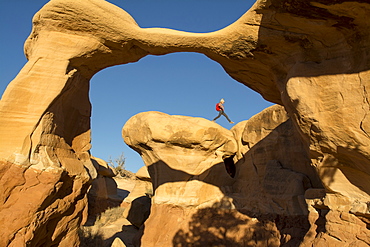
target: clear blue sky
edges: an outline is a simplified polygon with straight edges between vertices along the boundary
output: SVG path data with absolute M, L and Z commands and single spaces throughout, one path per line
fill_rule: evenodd
M 194 53 L 177 53 L 163 56 L 148 56 L 135 63 L 108 68 L 96 74 L 91 81 L 90 99 L 93 107 L 92 114 L 92 155 L 106 160 L 110 158 L 115 159 L 123 152 L 126 158 L 126 169 L 135 172 L 144 164 L 139 155 L 128 147 L 123 141 L 121 135 L 121 130 L 126 121 L 137 113 L 145 111 L 160 111 L 168 114 L 201 117 L 212 120 L 217 114 L 214 106 L 221 98 L 225 99 L 225 109 L 230 118 L 236 123 L 247 119 L 273 104 L 266 101 L 258 94 L 231 78 L 219 64 L 200 54 Z M 142 27 L 162 27 L 191 32 L 209 32 L 218 30 L 234 22 L 251 7 L 254 1 L 250 0 L 111 0 L 110 2 L 122 8 L 132 15 L 138 24 Z M 0 93 L 2 94 L 8 84 L 15 77 L 26 62 L 23 50 L 23 45 L 31 30 L 31 20 L 34 15 L 48 0 L 0 0 Z M 216 122 L 229 130 L 232 126 L 222 117 Z

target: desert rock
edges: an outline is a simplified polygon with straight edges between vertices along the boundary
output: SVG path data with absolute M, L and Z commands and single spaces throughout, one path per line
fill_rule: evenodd
M 222 198 L 223 194 L 218 187 L 226 187 L 230 185 L 231 177 L 227 174 L 223 160 L 235 154 L 237 149 L 236 143 L 231 132 L 221 127 L 217 124 L 201 118 L 194 118 L 182 116 L 172 116 L 158 112 L 146 112 L 135 115 L 125 125 L 122 131 L 123 138 L 128 145 L 139 152 L 143 159 L 148 169 L 153 185 L 154 193 L 153 202 L 157 204 L 166 203 L 171 203 L 175 205 L 187 205 L 199 206 L 203 204 L 209 204 Z M 182 192 L 178 191 L 181 187 Z
M 50 246 L 54 245 L 65 246 L 76 246 L 79 241 L 77 234 L 78 227 L 86 220 L 86 208 L 87 204 L 86 195 L 88 187 L 88 181 L 87 177 L 77 178 L 70 177 L 63 169 L 55 169 L 41 170 L 18 166 L 11 163 L 0 162 L 1 168 L 0 184 L 1 194 L 0 219 L 3 225 L 3 229 L 0 233 L 0 246 L 23 246 L 27 243 L 32 246 Z M 55 238 L 49 238 L 50 230 L 54 234 Z
M 109 208 L 120 204 L 122 200 L 117 193 L 117 184 L 113 177 L 117 176 L 117 172 L 112 168 L 103 160 L 92 156 L 91 160 L 97 172 L 97 177 L 92 181 L 91 186 L 88 192 L 89 207 L 88 211 L 90 216 L 95 216 Z
M 241 122 L 232 128 L 235 137 L 238 142 L 239 146 L 238 154 L 235 160 L 237 172 L 236 181 L 233 191 L 238 199 L 239 208 L 245 208 L 256 213 L 268 214 L 291 215 L 305 215 L 308 213 L 304 197 L 305 191 L 312 187 L 323 188 L 314 167 L 311 166 L 308 147 L 301 139 L 291 120 L 288 116 L 284 108 L 278 105 L 275 105 L 268 108 L 246 121 Z
M 351 207 L 350 198 L 325 190 L 317 169 L 310 159 L 310 147 L 301 138 L 297 129 L 283 107 L 276 105 L 266 109 L 248 120 L 237 124 L 232 130 L 239 145 L 238 155 L 236 157 L 236 181 L 233 186 L 233 194 L 234 202 L 239 210 L 248 212 L 252 215 L 277 215 L 284 216 L 284 224 L 280 226 L 280 217 L 274 220 L 281 235 L 281 244 L 297 245 L 302 244 L 310 244 L 320 246 L 325 242 L 332 244 L 351 244 L 356 245 L 369 244 L 368 232 L 365 228 L 367 220 L 362 221 L 359 214 L 350 213 Z M 340 225 L 351 225 L 341 229 Z M 369 200 L 365 195 L 362 200 Z M 360 241 L 356 236 L 362 236 Z
M 135 175 L 136 179 L 134 188 L 132 190 L 129 195 L 125 198 L 123 202 L 125 203 L 129 203 L 133 201 L 135 199 L 141 196 L 149 195 L 150 197 L 153 193 L 153 188 L 150 176 L 147 170 L 147 166 L 143 166 L 145 167 L 140 168 L 136 174 L 135 172 Z
M 191 244 L 189 245 L 225 244 L 230 247 L 238 243 L 246 244 L 256 242 L 260 245 L 278 246 L 279 234 L 276 230 L 274 224 L 261 225 L 258 221 L 238 212 L 227 194 L 231 189 L 233 178 L 228 174 L 224 160 L 234 156 L 237 150 L 237 144 L 231 131 L 227 130 L 215 123 L 205 119 L 182 116 L 172 116 L 157 112 L 145 112 L 134 116 L 126 123 L 122 131 L 123 138 L 128 145 L 140 153 L 147 167 L 153 183 L 154 193 L 149 217 L 141 229 L 143 235 L 140 241 L 141 246 L 161 246 Z M 207 224 L 221 227 L 226 231 L 217 229 L 213 232 L 209 231 Z M 254 238 L 254 230 L 264 237 L 258 239 Z M 218 239 L 218 233 L 225 234 L 224 238 Z M 194 229 L 193 224 L 200 228 Z
M 115 238 L 111 246 L 112 247 L 126 247 L 126 246 L 119 238 Z
M 121 207 L 124 207 L 125 209 L 123 216 L 130 221 L 133 225 L 137 227 L 141 227 L 150 214 L 151 200 L 153 193 L 153 188 L 152 184 L 151 179 L 146 166 L 140 168 L 135 175 L 136 179 L 134 187 L 127 197 L 125 198 L 121 204 Z
M 28 62 L 6 89 L 0 101 L 0 174 L 3 198 L 0 207 L 0 217 L 4 219 L 16 207 L 23 220 L 16 220 L 2 230 L 1 245 L 21 246 L 25 243 L 66 246 L 78 246 L 77 228 L 84 220 L 87 192 L 91 182 L 98 174 L 91 161 L 90 128 L 91 105 L 88 97 L 89 81 L 95 73 L 107 67 L 137 61 L 148 54 L 161 55 L 176 52 L 199 52 L 220 63 L 230 76 L 261 94 L 265 99 L 284 106 L 291 125 L 300 139 L 302 154 L 297 165 L 282 156 L 283 161 L 273 162 L 273 170 L 299 178 L 304 185 L 307 177 L 311 183 L 311 195 L 324 195 L 319 197 L 306 197 L 312 234 L 316 240 L 306 237 L 305 241 L 329 241 L 348 244 L 368 244 L 370 185 L 370 109 L 369 105 L 370 65 L 370 44 L 368 15 L 370 8 L 368 1 L 302 1 L 260 0 L 236 22 L 217 32 L 195 34 L 160 28 L 140 28 L 132 17 L 123 10 L 103 0 L 51 0 L 34 16 L 32 32 L 24 45 Z M 184 131 L 172 137 L 169 133 L 178 133 L 179 129 L 158 128 L 160 135 L 152 138 L 154 149 L 161 147 L 161 152 L 156 154 L 147 149 L 145 135 L 133 133 L 144 145 L 137 147 L 134 140 L 127 142 L 141 152 L 152 178 L 156 194 L 153 199 L 156 205 L 167 202 L 182 205 L 212 205 L 225 196 L 219 188 L 231 188 L 232 179 L 223 169 L 224 158 L 236 155 L 236 161 L 248 147 L 235 145 L 247 137 L 233 139 L 232 134 L 217 127 L 208 128 L 202 124 L 202 119 L 187 120 L 191 126 L 208 129 L 210 133 Z M 35 188 L 42 187 L 32 198 L 37 204 L 26 204 L 24 192 Z M 166 184 L 173 182 L 175 189 L 188 180 L 183 189 L 189 197 L 185 200 Z M 354 224 L 356 230 L 345 234 L 341 227 L 349 221 Z M 207 193 L 191 193 L 194 186 L 208 188 Z M 169 156 L 176 149 L 181 149 L 179 159 Z M 198 139 L 202 135 L 215 137 L 214 129 L 218 134 L 216 139 Z M 50 224 L 56 226 L 52 232 L 44 229 Z M 165 178 L 163 171 L 175 174 L 170 178 Z M 205 150 L 218 150 L 211 157 Z M 217 149 L 211 143 L 224 143 Z M 220 172 L 218 177 L 213 176 L 211 171 Z M 267 159 L 274 160 L 269 153 Z

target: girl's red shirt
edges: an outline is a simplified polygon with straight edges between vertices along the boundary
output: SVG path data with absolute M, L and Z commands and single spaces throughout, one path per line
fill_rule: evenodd
M 223 110 L 223 105 L 221 103 L 217 103 L 216 106 L 216 111 L 220 111 Z

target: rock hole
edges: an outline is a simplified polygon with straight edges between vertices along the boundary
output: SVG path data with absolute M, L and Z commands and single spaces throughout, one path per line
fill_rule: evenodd
M 319 213 L 319 218 L 317 219 L 315 223 L 317 226 L 316 232 L 318 236 L 319 233 L 325 233 L 326 231 L 326 214 L 330 211 L 326 209 L 317 209 L 318 215 Z
M 233 160 L 235 156 L 236 155 L 232 155 L 232 156 L 223 159 L 224 161 L 225 167 L 228 174 L 233 178 L 235 177 L 236 171 L 236 167 Z

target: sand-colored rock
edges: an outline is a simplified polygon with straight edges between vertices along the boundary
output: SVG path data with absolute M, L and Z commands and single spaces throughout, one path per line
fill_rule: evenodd
M 280 236 L 274 224 L 270 222 L 261 222 L 257 219 L 248 216 L 230 208 L 232 206 L 228 198 L 224 198 L 217 203 L 209 207 L 199 209 L 193 208 L 176 207 L 164 204 L 152 207 L 151 215 L 145 223 L 145 227 L 140 229 L 143 233 L 140 242 L 136 242 L 134 246 L 265 246 L 278 247 Z M 151 231 L 155 225 L 159 228 L 156 232 Z M 161 222 L 172 223 L 166 225 Z
M 107 162 L 101 159 L 96 157 L 92 157 L 91 160 L 94 166 L 97 171 L 98 174 L 107 177 L 112 177 L 110 178 L 117 176 L 118 173 L 117 172 L 114 168 L 110 167 Z
M 116 171 L 108 166 L 107 162 L 99 158 L 93 157 L 92 156 L 91 160 L 97 172 L 97 177 L 92 181 L 91 186 L 88 192 L 89 209 L 88 210 L 89 216 L 95 216 L 103 212 L 107 209 L 111 207 L 116 206 L 120 204 L 122 200 L 118 195 L 117 184 L 113 177 L 117 175 Z
M 153 187 L 150 176 L 146 165 L 138 170 L 135 174 L 136 179 L 134 187 L 127 197 L 125 198 L 121 204 L 121 207 L 125 208 L 125 211 L 123 213 L 123 217 L 130 221 L 136 227 L 140 228 L 149 216 L 150 212 L 151 202 L 151 198 L 153 195 Z
M 262 214 L 297 215 L 307 215 L 308 212 L 304 197 L 305 191 L 309 188 L 313 187 L 322 188 L 320 180 L 315 170 L 311 165 L 308 150 L 308 146 L 303 143 L 295 127 L 282 106 L 275 105 L 268 108 L 246 121 L 241 122 L 232 128 L 235 137 L 238 142 L 239 149 L 238 154 L 235 159 L 236 167 L 236 181 L 233 188 L 234 196 L 240 209 L 246 208 L 247 210 Z
M 325 189 L 324 204 L 329 210 L 325 217 L 324 232 L 344 244 L 366 243 L 370 214 L 370 134 L 369 88 L 370 84 L 370 44 L 368 16 L 370 5 L 367 1 L 304 1 L 260 0 L 236 22 L 217 32 L 196 34 L 158 28 L 141 29 L 128 13 L 103 0 L 51 0 L 34 16 L 32 33 L 24 45 L 28 62 L 6 89 L 0 101 L 0 176 L 3 181 L 15 180 L 3 184 L 1 193 L 6 195 L 0 206 L 0 217 L 8 216 L 10 208 L 17 208 L 23 219 L 14 221 L 2 231 L 1 244 L 12 246 L 24 246 L 26 242 L 37 245 L 41 235 L 45 245 L 78 246 L 76 226 L 82 222 L 86 203 L 85 195 L 92 178 L 98 177 L 90 156 L 90 125 L 91 107 L 88 96 L 89 81 L 95 73 L 107 67 L 136 61 L 149 54 L 160 55 L 175 52 L 200 52 L 221 64 L 230 76 L 258 92 L 267 100 L 283 105 L 305 149 L 298 166 L 287 159 L 279 164 L 292 170 L 303 181 L 302 173 L 309 178 L 314 188 Z M 171 148 L 160 142 L 153 149 L 161 148 L 160 157 L 140 146 L 146 164 L 156 164 L 149 169 L 157 193 L 153 200 L 157 204 L 169 202 L 181 205 L 205 205 L 223 198 L 222 188 L 231 181 L 227 174 L 221 173 L 224 154 L 242 153 L 235 148 L 221 148 L 212 159 L 203 150 L 213 150 L 211 143 L 228 139 L 202 140 L 203 145 L 193 144 L 193 137 L 212 136 L 202 132 L 182 133 L 175 138 L 167 135 L 173 130 L 159 129 L 160 137 L 152 140 L 171 140 Z M 356 243 L 340 230 L 340 224 L 332 224 L 329 218 L 339 212 L 352 222 L 365 223 L 360 228 L 365 234 L 357 234 Z M 24 192 L 40 183 L 36 174 L 53 178 L 49 185 L 32 197 L 36 204 L 26 204 Z M 194 159 L 181 164 L 169 154 L 178 149 L 184 150 L 180 160 Z M 186 184 L 182 192 L 193 198 L 184 200 L 174 190 L 183 187 L 183 182 L 198 176 Z M 193 187 L 208 187 L 198 199 L 199 193 L 192 194 Z M 317 230 L 317 241 L 326 241 L 326 235 Z M 163 171 L 175 172 L 176 176 L 165 179 Z M 214 171 L 222 176 L 216 178 L 210 175 Z M 132 133 L 145 141 L 140 133 Z M 56 226 L 44 231 L 49 224 Z M 271 172 L 282 170 L 276 166 Z M 311 163 L 306 163 L 307 154 Z M 288 172 L 283 169 L 282 177 Z M 197 119 L 197 125 L 204 120 Z M 189 120 L 193 126 L 196 120 Z M 328 198 L 342 198 L 334 201 Z
M 94 157 L 91 158 L 92 162 L 98 173 L 97 178 L 93 179 L 92 185 L 90 189 L 89 194 L 98 197 L 102 199 L 107 199 L 117 194 L 117 185 L 114 179 L 113 179 L 117 174 L 117 172 L 112 168 L 108 166 L 107 162 L 101 159 Z M 95 183 L 101 185 L 94 185 Z
M 111 246 L 112 247 L 126 247 L 126 245 L 121 241 L 123 240 L 119 240 L 121 239 L 116 237 L 113 242 Z
M 140 180 L 143 181 L 147 181 L 151 182 L 151 178 L 149 174 L 148 170 L 146 166 L 141 167 L 135 174 L 135 177 Z
M 122 199 L 118 196 L 117 191 L 117 184 L 113 178 L 100 175 L 98 175 L 97 178 L 92 181 L 91 186 L 88 192 L 89 206 L 89 214 L 90 216 L 94 215 L 98 215 L 99 213 L 103 212 L 108 208 L 119 205 L 121 203 Z
M 276 105 L 266 109 L 248 120 L 237 124 L 232 130 L 239 145 L 238 153 L 235 159 L 236 163 L 236 181 L 233 187 L 233 194 L 234 202 L 239 210 L 248 212 L 253 215 L 284 215 L 285 224 L 277 226 L 281 235 L 281 244 L 299 245 L 299 244 L 319 246 L 329 243 L 329 245 L 350 245 L 359 246 L 369 244 L 369 232 L 366 227 L 368 220 L 353 211 L 355 205 L 351 205 L 350 198 L 339 194 L 328 193 L 321 182 L 317 169 L 311 161 L 309 153 L 309 146 L 303 142 L 296 128 L 282 106 Z M 362 201 L 358 200 L 357 205 L 364 212 L 366 208 L 360 206 Z M 365 201 L 369 198 L 365 196 L 361 199 Z M 360 193 L 357 198 L 361 198 Z
M 10 246 L 19 247 L 28 245 L 31 246 L 78 246 L 79 240 L 76 233 L 79 227 L 86 219 L 86 194 L 88 187 L 86 181 L 82 178 L 71 178 L 68 173 L 61 169 L 55 169 L 41 170 L 18 166 L 11 163 L 0 162 L 1 173 L 0 180 L 1 199 L 0 210 L 0 221 L 2 225 L 2 229 L 0 232 L 0 246 Z M 51 233 L 55 236 L 51 239 Z
M 175 183 L 170 178 L 178 177 L 176 173 L 183 173 L 191 168 L 187 159 L 192 160 L 192 164 L 197 170 L 201 166 L 209 167 L 205 161 L 197 166 L 194 161 L 199 149 L 194 143 L 200 143 L 194 137 L 197 132 L 191 118 L 175 116 L 154 112 L 141 113 L 133 117 L 127 122 L 122 131 L 124 139 L 130 146 L 141 154 L 144 160 L 155 160 L 154 164 L 146 163 L 153 179 L 163 179 L 164 183 L 153 181 L 157 186 L 153 197 L 150 215 L 142 228 L 140 243 L 136 243 L 137 246 L 167 246 L 171 243 L 182 244 L 214 243 L 218 241 L 237 246 L 247 246 L 251 241 L 263 246 L 285 245 L 292 246 L 304 245 L 341 244 L 359 246 L 369 244 L 369 232 L 365 215 L 361 216 L 352 212 L 349 198 L 338 194 L 328 193 L 320 182 L 320 178 L 309 159 L 309 148 L 302 140 L 283 107 L 275 105 L 258 114 L 247 121 L 238 124 L 232 129 L 233 137 L 226 134 L 231 139 L 235 138 L 238 147 L 234 159 L 236 168 L 235 179 L 230 177 L 222 183 L 213 183 L 222 193 L 223 197 L 217 200 L 213 199 L 213 204 L 194 204 L 193 194 L 201 201 L 204 192 L 216 194 L 208 190 L 202 183 L 208 183 L 207 179 L 198 176 L 198 183 L 192 183 L 193 179 L 185 177 Z M 216 240 L 216 232 L 207 227 L 207 218 L 217 218 L 217 222 L 211 223 L 226 227 L 231 221 L 236 226 L 230 233 L 225 233 L 221 239 Z M 208 176 L 223 176 L 216 162 L 209 170 Z M 263 235 L 261 244 L 246 232 L 245 224 L 250 231 Z M 171 165 L 171 160 L 176 164 L 187 164 L 174 169 L 160 169 Z M 182 133 L 181 146 L 175 137 L 178 133 Z M 211 128 L 215 124 L 206 120 L 201 120 Z M 205 139 L 200 135 L 201 140 L 216 140 L 219 138 L 211 137 Z M 204 150 L 212 156 L 216 151 Z M 255 225 L 248 224 L 253 216 Z M 166 161 L 170 164 L 165 166 L 160 163 Z M 351 227 L 347 229 L 347 219 Z M 222 171 L 226 173 L 225 163 Z M 161 200 L 155 200 L 158 194 Z M 194 134 L 183 134 L 187 131 Z M 182 119 L 180 124 L 176 118 Z
M 236 142 L 231 132 L 215 123 L 205 119 L 180 116 L 173 116 L 158 112 L 146 112 L 135 115 L 123 126 L 122 135 L 128 145 L 140 153 L 143 159 L 152 180 L 154 192 L 149 218 L 145 223 L 144 229 L 150 229 L 154 227 L 161 230 L 152 232 L 144 230 L 144 234 L 140 241 L 143 246 L 162 246 L 170 244 L 178 231 L 191 220 L 191 215 L 199 209 L 204 208 L 211 208 L 218 203 L 228 200 L 224 193 L 230 189 L 233 180 L 226 171 L 224 159 L 234 155 L 237 150 Z M 183 224 L 173 224 L 174 216 L 178 223 L 183 220 Z M 227 209 L 232 209 L 233 205 L 229 201 Z M 160 212 L 167 212 L 162 216 Z
M 158 112 L 145 112 L 136 115 L 129 120 L 125 125 L 122 131 L 122 135 L 126 143 L 131 147 L 139 152 L 143 159 L 152 180 L 154 192 L 153 203 L 158 204 L 162 203 L 187 206 L 191 205 L 195 206 L 199 206 L 203 204 L 211 204 L 223 197 L 222 188 L 231 185 L 231 179 L 226 171 L 223 159 L 230 157 L 236 153 L 237 146 L 232 134 L 229 130 L 223 128 L 217 124 L 202 118 L 194 118 L 182 116 L 171 116 L 167 114 Z

